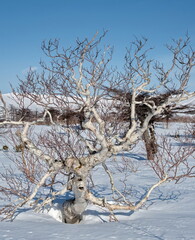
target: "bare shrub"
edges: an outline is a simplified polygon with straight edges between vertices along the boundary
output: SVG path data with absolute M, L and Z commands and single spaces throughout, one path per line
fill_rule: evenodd
M 162 136 L 159 140 L 158 144 L 159 146 L 159 150 L 156 154 L 154 160 L 149 162 L 149 164 L 160 179 L 163 179 L 166 175 L 167 181 L 174 181 L 177 183 L 181 181 L 185 178 L 195 177 L 195 165 L 193 159 L 195 159 L 195 145 L 193 137 L 193 132 L 189 125 L 181 135 L 177 133 L 176 134 L 175 142 L 172 141 L 172 139 Z M 193 158 L 190 160 L 188 159 Z

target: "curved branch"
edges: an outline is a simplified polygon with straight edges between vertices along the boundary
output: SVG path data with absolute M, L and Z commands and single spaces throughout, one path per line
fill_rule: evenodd
M 104 207 L 110 210 L 110 211 L 117 210 L 128 210 L 133 211 L 137 210 L 143 206 L 143 205 L 148 199 L 153 190 L 162 184 L 167 181 L 167 175 L 166 177 L 162 179 L 152 186 L 151 187 L 147 192 L 145 196 L 137 203 L 134 205 L 131 203 L 127 204 L 129 205 L 112 204 L 106 201 L 102 198 L 98 198 L 94 196 L 91 192 L 87 192 L 86 195 L 86 199 L 95 204 L 99 206 Z

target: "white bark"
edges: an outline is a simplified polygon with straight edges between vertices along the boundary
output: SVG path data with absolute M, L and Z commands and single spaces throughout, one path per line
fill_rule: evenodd
M 87 201 L 85 197 L 86 189 L 86 179 L 83 177 L 78 176 L 74 176 L 74 177 L 72 180 L 72 190 L 74 194 L 74 199 L 69 200 L 64 202 L 62 211 L 63 221 L 66 223 L 71 223 L 71 224 L 75 223 L 79 223 L 82 219 L 82 214 L 85 210 L 87 206 Z
M 41 203 L 37 204 L 37 209 L 39 209 L 47 204 L 51 203 L 53 199 L 60 194 L 64 194 L 68 188 L 74 195 L 74 199 L 67 201 L 63 204 L 63 214 L 64 222 L 69 223 L 78 223 L 82 218 L 82 214 L 86 207 L 88 201 L 103 207 L 107 207 L 110 211 L 117 210 L 130 210 L 134 211 L 140 208 L 147 200 L 154 189 L 167 181 L 167 176 L 161 179 L 149 189 L 144 197 L 136 204 L 128 203 L 126 200 L 114 186 L 114 182 L 105 162 L 110 157 L 124 151 L 130 151 L 135 144 L 141 139 L 143 134 L 146 130 L 152 117 L 156 116 L 162 113 L 166 108 L 174 103 L 178 103 L 195 95 L 195 93 L 188 94 L 184 90 L 188 82 L 190 72 L 194 64 L 194 57 L 195 53 L 190 50 L 190 53 L 185 54 L 184 50 L 188 42 L 188 39 L 182 43 L 179 39 L 176 46 L 169 49 L 173 54 L 173 60 L 169 69 L 165 71 L 163 66 L 157 64 L 155 68 L 157 73 L 157 77 L 161 84 L 155 88 L 149 89 L 152 75 L 150 71 L 151 65 L 151 61 L 147 59 L 146 54 L 148 50 L 143 51 L 146 41 L 138 41 L 134 43 L 135 50 L 132 56 L 126 55 L 125 73 L 121 73 L 122 77 L 117 75 L 116 82 L 112 75 L 109 81 L 107 80 L 110 76 L 106 68 L 108 63 L 111 59 L 111 54 L 106 60 L 105 53 L 101 54 L 97 47 L 105 33 L 96 40 L 97 34 L 93 37 L 91 41 L 85 40 L 81 42 L 78 39 L 76 48 L 63 49 L 62 53 L 59 53 L 58 41 L 49 42 L 48 47 L 43 45 L 44 52 L 52 59 L 51 67 L 47 67 L 46 64 L 42 63 L 43 68 L 49 72 L 47 77 L 44 73 L 40 76 L 30 70 L 27 81 L 21 81 L 21 85 L 19 89 L 21 93 L 14 93 L 23 104 L 25 97 L 45 108 L 44 116 L 37 121 L 42 123 L 49 115 L 50 123 L 54 125 L 55 123 L 50 112 L 48 111 L 48 107 L 52 104 L 61 111 L 74 102 L 83 110 L 84 118 L 82 125 L 85 133 L 90 133 L 97 143 L 95 147 L 90 143 L 85 135 L 80 137 L 85 145 L 89 150 L 89 155 L 84 149 L 83 154 L 77 154 L 77 148 L 73 151 L 69 151 L 66 158 L 61 157 L 57 159 L 44 152 L 42 148 L 33 143 L 29 135 L 29 130 L 31 126 L 36 124 L 37 122 L 13 121 L 8 121 L 8 116 L 7 107 L 0 92 L 0 100 L 2 101 L 5 111 L 5 121 L 0 123 L 0 126 L 5 125 L 11 125 L 22 126 L 23 128 L 19 135 L 21 141 L 24 146 L 33 156 L 47 163 L 49 170 L 39 182 L 34 189 L 33 193 L 21 203 L 19 203 L 13 211 L 22 206 L 33 199 L 39 189 L 52 174 L 62 170 L 74 177 L 68 181 L 68 187 L 64 185 L 62 191 L 52 192 L 50 197 L 43 199 Z M 104 94 L 110 96 L 103 90 L 107 83 L 119 90 L 121 86 L 126 89 L 123 92 L 131 94 L 130 112 L 131 126 L 121 137 L 119 130 L 114 136 L 108 136 L 106 122 L 98 108 L 98 99 L 104 99 Z M 117 191 L 123 198 L 126 205 L 116 204 L 112 204 L 101 198 L 97 198 L 87 190 L 86 182 L 92 168 L 102 163 L 109 176 L 113 191 Z M 137 99 L 142 94 L 155 94 L 159 90 L 161 86 L 167 87 L 166 84 L 170 75 L 176 67 L 181 73 L 179 78 L 180 84 L 179 89 L 179 94 L 175 96 L 169 96 L 164 102 L 157 105 L 151 99 L 150 95 L 146 95 L 145 99 L 140 103 Z M 137 121 L 136 108 L 138 104 L 146 105 L 150 110 L 145 118 L 142 125 Z M 40 96 L 40 89 L 44 92 Z M 32 89 L 36 92 L 32 94 Z M 68 147 L 72 147 L 71 142 Z
M 92 193 L 88 192 L 86 194 L 86 198 L 91 202 L 96 205 L 107 208 L 108 209 L 111 211 L 116 210 L 124 210 L 135 211 L 141 208 L 148 199 L 154 189 L 158 187 L 162 184 L 166 182 L 167 180 L 167 175 L 165 178 L 159 181 L 155 184 L 151 186 L 149 190 L 148 190 L 146 194 L 138 203 L 134 205 L 131 203 L 124 205 L 117 204 L 113 204 L 108 202 L 103 199 L 95 197 Z

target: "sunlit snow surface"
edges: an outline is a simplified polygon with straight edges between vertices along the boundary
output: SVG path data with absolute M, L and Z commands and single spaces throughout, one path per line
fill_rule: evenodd
M 58 203 L 57 202 L 49 212 L 39 213 L 35 213 L 31 210 L 26 209 L 22 209 L 13 222 L 0 222 L 0 240 L 51 240 L 64 239 L 79 240 L 99 240 L 118 239 L 122 240 L 131 239 L 140 239 L 173 240 L 177 239 L 188 240 L 195 240 L 195 179 L 191 178 L 177 185 L 170 183 L 163 185 L 152 194 L 146 206 L 140 210 L 135 212 L 114 212 L 119 222 L 110 222 L 109 213 L 103 209 L 93 205 L 89 205 L 80 224 L 76 225 L 65 224 L 60 222 L 61 215 Z M 142 169 L 132 176 L 130 183 L 136 188 L 136 186 L 150 187 L 153 183 L 157 181 L 156 177 L 149 168 L 143 164 Z M 95 171 L 94 176 L 96 183 L 100 190 L 103 197 L 109 197 L 110 191 L 107 175 L 101 171 Z M 158 134 L 172 134 L 182 128 L 182 124 L 172 123 L 167 131 L 162 125 L 157 127 Z M 142 148 L 138 146 L 135 155 L 132 155 L 136 161 L 141 161 L 145 162 Z M 0 162 L 6 164 L 7 161 L 2 151 L 0 153 Z M 3 206 L 3 201 L 0 201 L 0 206 Z M 117 183 L 117 176 L 115 176 L 116 180 Z M 1 166 L 0 171 L 2 171 Z

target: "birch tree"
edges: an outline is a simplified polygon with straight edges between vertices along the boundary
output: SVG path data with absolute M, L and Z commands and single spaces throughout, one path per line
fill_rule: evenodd
M 102 44 L 106 33 L 101 35 L 97 34 L 92 39 L 76 40 L 74 47 L 62 48 L 58 40 L 51 40 L 42 44 L 42 50 L 49 59 L 50 63 L 40 62 L 43 72 L 30 70 L 25 79 L 20 79 L 19 87 L 13 90 L 14 98 L 19 108 L 23 109 L 27 98 L 29 107 L 35 103 L 43 109 L 43 115 L 34 121 L 26 121 L 24 117 L 17 121 L 10 121 L 6 103 L 5 103 L 1 94 L 2 108 L 5 113 L 5 119 L 0 122 L 0 126 L 10 126 L 17 130 L 12 132 L 7 142 L 22 144 L 20 155 L 12 157 L 13 161 L 27 180 L 24 184 L 22 179 L 15 176 L 12 169 L 6 169 L 1 177 L 8 185 L 0 187 L 0 193 L 9 199 L 10 203 L 2 208 L 0 212 L 4 219 L 13 218 L 17 210 L 26 204 L 30 204 L 35 210 L 39 210 L 52 203 L 53 200 L 69 191 L 75 196 L 70 200 L 65 200 L 63 207 L 63 222 L 68 223 L 77 223 L 81 221 L 83 213 L 89 202 L 108 209 L 109 211 L 120 210 L 134 211 L 142 207 L 149 197 L 152 191 L 163 183 L 177 179 L 177 171 L 170 175 L 162 163 L 166 160 L 155 161 L 150 165 L 160 179 L 150 187 L 145 195 L 136 203 L 125 200 L 122 193 L 114 187 L 113 177 L 106 163 L 112 157 L 124 152 L 130 152 L 133 148 L 142 138 L 147 129 L 152 118 L 161 114 L 168 108 L 195 95 L 186 91 L 187 86 L 194 63 L 195 53 L 190 46 L 190 40 L 188 36 L 184 39 L 175 40 L 172 45 L 166 47 L 173 57 L 170 65 L 167 69 L 163 64 L 148 59 L 149 50 L 146 39 L 136 39 L 127 50 L 124 63 L 124 70 L 118 70 L 111 66 L 113 48 Z M 88 187 L 87 182 L 91 175 L 92 169 L 98 165 L 102 165 L 109 177 L 112 189 L 124 198 L 123 205 L 119 202 L 113 203 L 97 197 L 93 193 Z M 121 120 L 113 109 L 116 100 L 109 95 L 108 88 L 122 90 L 130 94 L 130 104 L 126 105 L 130 108 L 130 123 Z M 146 106 L 149 110 L 140 123 L 136 110 L 138 105 Z M 45 123 L 49 119 L 49 126 L 47 131 L 33 134 L 37 126 Z M 186 168 L 186 173 L 178 177 L 194 177 L 194 167 L 189 164 Z M 163 91 L 174 91 L 178 94 L 168 94 L 162 100 L 154 101 Z M 75 121 L 73 125 L 70 120 L 67 127 L 67 116 L 70 111 L 74 112 Z M 50 190 L 45 196 L 40 193 L 44 187 Z M 55 110 L 55 118 L 50 112 L 51 107 Z M 11 196 L 16 196 L 17 200 L 12 200 Z M 169 166 L 169 170 L 175 171 L 173 167 Z M 187 156 L 194 152 L 189 150 Z M 59 134 L 60 130 L 65 134 Z M 176 161 L 171 163 L 175 166 Z

